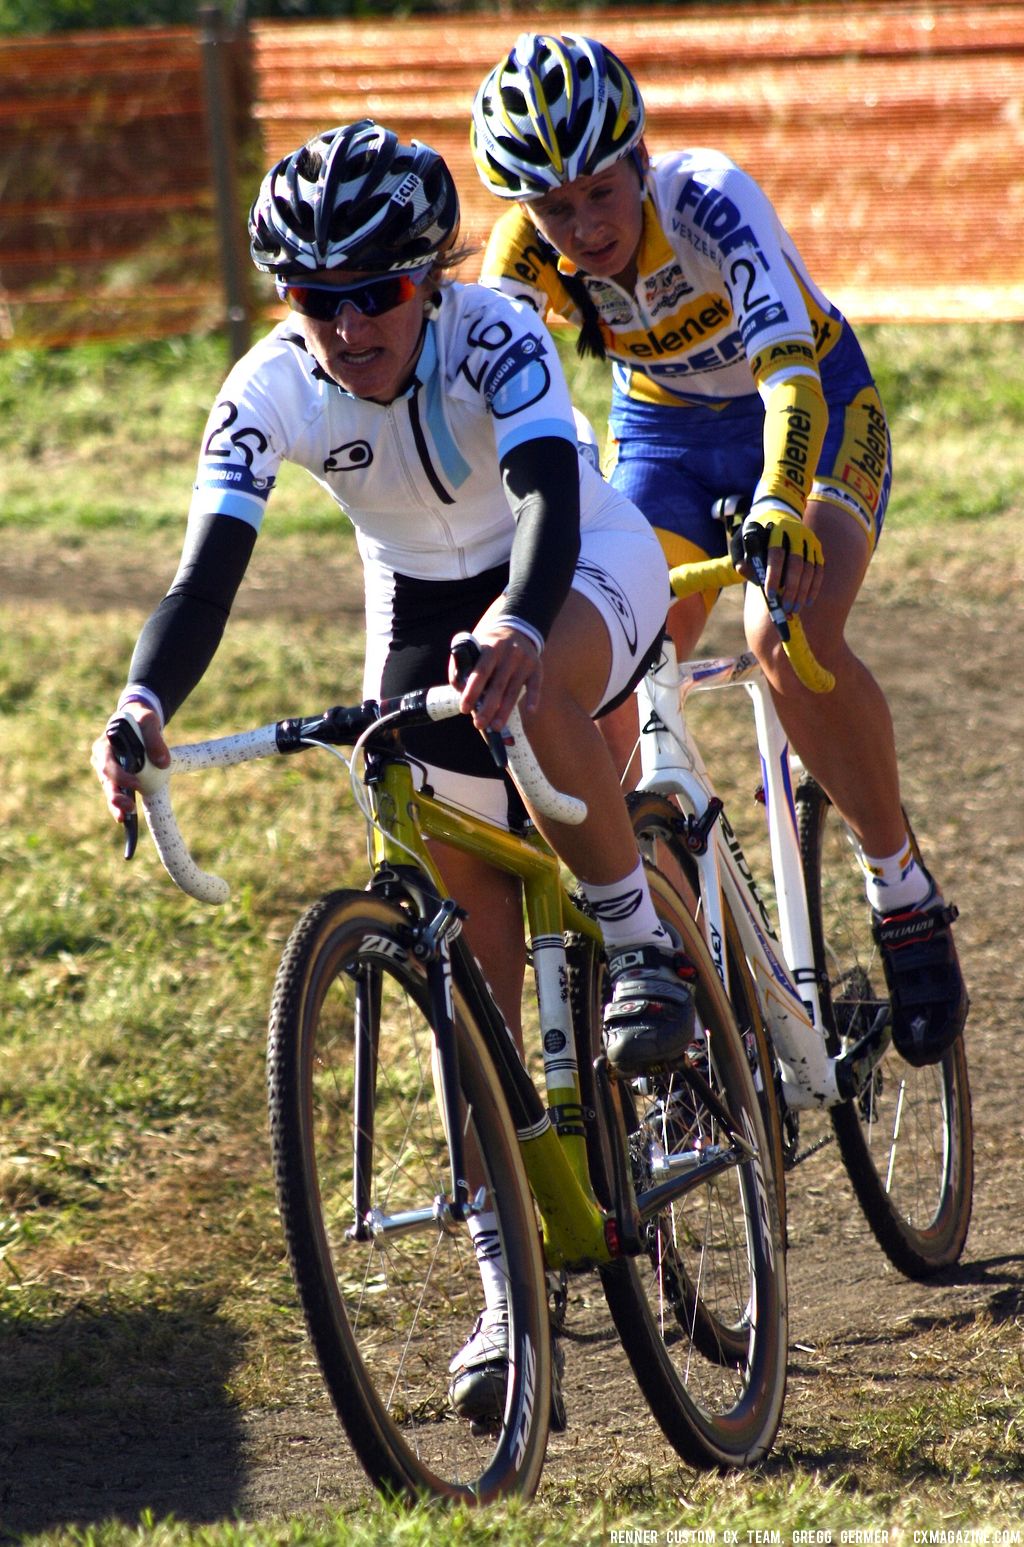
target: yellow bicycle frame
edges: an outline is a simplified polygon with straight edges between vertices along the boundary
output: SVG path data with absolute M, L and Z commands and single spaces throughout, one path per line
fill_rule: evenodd
M 477 857 L 522 881 L 530 942 L 572 931 L 602 947 L 599 926 L 574 905 L 561 881 L 560 862 L 538 832 L 520 835 L 499 827 L 474 814 L 449 805 L 424 790 L 414 791 L 411 766 L 400 759 L 384 758 L 378 779 L 367 786 L 373 801 L 374 816 L 369 847 L 374 874 L 412 863 L 422 869 L 441 898 L 449 895 L 425 841 L 433 839 Z M 579 1075 L 568 1076 L 563 1068 L 558 1078 L 569 1083 L 547 1084 L 548 1111 L 528 1129 L 517 1132 L 527 1174 L 541 1217 L 545 1261 L 550 1268 L 597 1266 L 613 1259 L 608 1227 L 614 1223 L 595 1199 L 582 1124 L 567 1125 L 561 1130 L 551 1121 L 551 1112 L 562 1110 L 582 1111 Z

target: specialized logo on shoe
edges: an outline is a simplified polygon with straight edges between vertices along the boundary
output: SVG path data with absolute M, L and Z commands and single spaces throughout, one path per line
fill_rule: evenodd
M 895 948 L 910 942 L 930 937 L 934 929 L 934 919 L 928 915 L 918 914 L 893 915 L 884 921 L 880 927 L 880 937 L 883 944 Z
M 943 908 L 936 908 L 926 911 L 912 911 L 890 915 L 877 921 L 876 938 L 883 947 L 897 949 L 906 944 L 930 939 L 938 927 L 949 926 L 958 916 L 958 910 L 953 904 Z

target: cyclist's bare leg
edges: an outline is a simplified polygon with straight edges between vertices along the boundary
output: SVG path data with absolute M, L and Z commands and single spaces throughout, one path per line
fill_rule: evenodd
M 631 694 L 624 703 L 597 722 L 623 789 L 628 791 L 635 788 L 641 773 L 639 750 L 637 745 L 639 730 L 636 698 Z M 680 660 L 689 659 L 694 652 L 706 621 L 707 611 L 702 596 L 696 595 L 675 602 L 669 610 L 668 627 Z
M 572 590 L 550 632 L 543 655 L 543 682 L 539 707 L 523 719 L 528 738 L 548 778 L 558 788 L 587 802 L 588 818 L 578 826 L 568 826 L 533 813 L 538 827 L 579 880 L 608 885 L 629 874 L 637 862 L 637 846 L 611 757 L 591 715 L 605 693 L 611 666 L 611 647 L 604 621 L 595 607 L 580 593 Z
M 492 867 L 478 858 L 437 842 L 431 842 L 431 850 L 451 895 L 468 911 L 464 927 L 466 941 L 479 962 L 496 1001 L 522 1054 L 521 1003 L 526 961 L 521 888 L 517 879 Z
M 611 666 L 611 647 L 604 621 L 595 607 L 580 593 L 572 591 L 553 626 L 543 654 L 543 684 L 539 708 L 523 718 L 528 738 L 547 776 L 557 788 L 584 799 L 588 808 L 588 818 L 576 828 L 533 814 L 538 826 L 579 880 L 611 885 L 629 874 L 637 863 L 637 845 L 610 755 L 591 715 L 605 693 Z M 510 1027 L 518 1033 L 523 975 L 521 903 L 517 884 L 476 858 L 435 845 L 446 884 L 467 912 L 467 941 L 475 952 Z M 490 612 L 498 616 L 504 603 L 499 600 Z
M 900 801 L 899 778 L 892 718 L 883 690 L 843 636 L 847 618 L 862 583 L 870 555 L 867 540 L 850 516 L 833 506 L 812 500 L 804 518 L 821 541 L 825 559 L 820 593 L 801 618 L 814 654 L 837 678 L 832 693 L 817 695 L 801 685 L 785 657 L 779 636 L 768 618 L 761 595 L 753 585 L 747 588 L 745 611 L 747 637 L 764 670 L 781 721 L 793 747 L 869 854 L 892 855 L 907 839 Z

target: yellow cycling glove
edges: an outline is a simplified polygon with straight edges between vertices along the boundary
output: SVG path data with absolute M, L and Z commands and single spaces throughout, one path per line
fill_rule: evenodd
M 810 563 L 820 565 L 825 562 L 820 542 L 812 530 L 798 517 L 781 512 L 776 508 L 769 508 L 759 512 L 756 506 L 734 531 L 730 540 L 730 556 L 734 564 L 765 562 L 771 549 L 782 548 L 787 557 L 791 553 Z

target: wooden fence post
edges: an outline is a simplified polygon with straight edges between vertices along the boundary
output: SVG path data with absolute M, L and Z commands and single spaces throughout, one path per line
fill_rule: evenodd
M 225 65 L 224 55 L 226 42 L 220 10 L 215 5 L 199 7 L 200 43 L 203 62 L 204 90 L 216 216 L 218 228 L 226 318 L 232 363 L 249 349 L 251 333 L 247 291 L 247 271 L 240 237 L 241 215 L 238 192 L 237 162 L 238 148 L 231 88 L 231 76 Z

